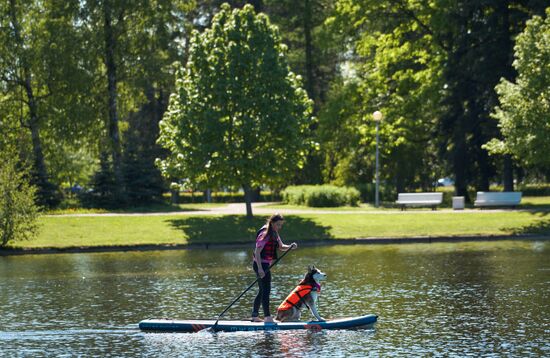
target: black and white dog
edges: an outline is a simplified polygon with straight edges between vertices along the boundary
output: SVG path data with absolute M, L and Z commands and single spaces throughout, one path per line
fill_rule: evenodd
M 318 313 L 316 304 L 321 290 L 320 282 L 328 276 L 313 266 L 308 268 L 308 271 L 303 279 L 299 284 L 287 297 L 278 308 L 276 319 L 281 322 L 295 321 L 299 321 L 301 316 L 301 309 L 305 304 L 318 321 L 325 321 Z

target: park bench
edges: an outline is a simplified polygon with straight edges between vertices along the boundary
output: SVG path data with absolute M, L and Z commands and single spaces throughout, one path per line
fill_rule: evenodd
M 396 203 L 401 206 L 401 210 L 404 210 L 406 206 L 431 206 L 432 210 L 436 210 L 436 206 L 442 203 L 443 197 L 443 193 L 439 192 L 427 192 L 423 193 L 398 193 L 398 199 Z
M 522 192 L 477 192 L 476 201 L 475 199 L 474 206 L 478 207 L 497 206 L 510 206 L 515 207 L 520 204 L 522 196 Z

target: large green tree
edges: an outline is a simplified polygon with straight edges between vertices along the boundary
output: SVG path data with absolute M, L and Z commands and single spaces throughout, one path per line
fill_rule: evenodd
M 247 215 L 252 217 L 251 198 L 251 188 L 262 184 L 281 185 L 293 175 L 296 169 L 302 165 L 307 151 L 313 143 L 306 138 L 306 132 L 311 121 L 311 102 L 300 85 L 300 80 L 289 69 L 278 32 L 265 15 L 257 15 L 251 5 L 231 11 L 230 6 L 225 3 L 213 20 L 211 28 L 200 34 L 196 32 L 192 38 L 187 65 L 179 70 L 176 76 L 176 91 L 171 97 L 168 110 L 160 126 L 159 143 L 170 151 L 169 157 L 159 163 L 165 174 L 185 178 L 195 185 L 242 187 L 245 192 Z
M 503 141 L 495 138 L 486 145 L 493 154 L 511 154 L 519 161 L 528 167 L 536 167 L 548 170 L 550 166 L 550 34 L 550 8 L 547 8 L 545 17 L 537 16 L 528 21 L 524 32 L 517 37 L 515 48 L 515 60 L 513 64 L 518 74 L 517 78 L 513 82 L 503 78 L 497 87 L 500 104 L 494 112 L 494 116 L 499 122 L 499 127 L 504 137 Z
M 42 204 L 53 205 L 57 203 L 55 196 L 56 189 L 50 181 L 44 157 L 41 130 L 44 120 L 41 110 L 41 102 L 50 92 L 42 69 L 43 61 L 41 48 L 43 44 L 43 38 L 40 33 L 42 29 L 41 23 L 36 24 L 30 21 L 32 16 L 37 16 L 42 9 L 35 1 L 25 6 L 16 0 L 9 0 L 0 4 L 0 26 L 2 30 L 0 34 L 0 68 L 3 85 L 6 95 L 2 100 L 7 101 L 19 101 L 21 105 L 21 113 L 19 119 L 22 126 L 28 128 L 32 145 L 33 171 L 33 181 L 40 187 L 39 198 Z
M 79 148 L 86 147 L 97 138 L 100 128 L 96 123 L 96 98 L 94 94 L 94 76 L 90 68 L 94 68 L 95 61 L 88 51 L 88 39 L 79 18 L 81 8 L 79 3 L 56 0 L 22 2 L 17 0 L 11 0 L 0 5 L 0 90 L 2 94 L 0 101 L 4 123 L 16 133 L 21 153 L 31 159 L 33 183 L 38 186 L 37 199 L 41 205 L 54 206 L 60 199 L 57 189 L 60 183 L 60 176 L 56 174 L 60 166 L 52 166 L 51 161 L 68 156 Z M 59 165 L 63 166 L 63 160 L 58 160 Z

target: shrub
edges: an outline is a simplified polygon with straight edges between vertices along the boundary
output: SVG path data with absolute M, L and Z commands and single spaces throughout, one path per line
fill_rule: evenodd
M 522 195 L 525 196 L 550 196 L 550 184 L 546 184 L 540 183 L 542 184 L 528 184 L 520 185 L 515 189 L 518 191 L 522 191 Z
M 301 186 L 290 186 L 284 189 L 282 193 L 283 201 L 290 204 L 310 206 L 311 207 L 333 207 L 350 205 L 348 206 L 357 206 L 360 200 L 360 194 L 357 189 L 348 187 L 338 187 L 331 185 L 305 185 Z
M 0 246 L 5 246 L 8 242 L 32 238 L 36 233 L 38 227 L 36 221 L 38 214 L 38 208 L 35 203 L 36 191 L 36 187 L 29 184 L 28 175 L 28 171 L 22 168 L 18 168 L 17 158 L 18 158 L 17 152 L 12 148 L 2 149 L 0 154 L 3 159 L 0 162 Z
M 393 203 L 397 198 L 397 192 L 395 186 L 384 183 L 381 183 L 379 189 L 379 198 L 380 202 Z M 362 183 L 355 186 L 359 191 L 361 195 L 361 201 L 367 203 L 374 203 L 375 199 L 375 183 Z

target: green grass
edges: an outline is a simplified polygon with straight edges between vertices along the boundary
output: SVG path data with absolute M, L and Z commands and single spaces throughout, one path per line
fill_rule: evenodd
M 112 210 L 100 209 L 89 209 L 76 207 L 72 208 L 57 209 L 46 211 L 45 214 L 50 215 L 83 214 L 114 213 L 155 213 L 170 212 L 193 211 L 199 211 L 205 209 L 219 208 L 226 207 L 228 203 L 194 203 L 172 204 L 167 204 L 161 203 L 152 205 L 139 207 L 135 207 L 123 209 Z
M 550 234 L 550 212 L 546 211 L 521 212 L 517 211 L 492 212 L 488 211 L 442 212 L 431 212 L 411 210 L 403 213 L 395 210 L 379 213 L 358 213 L 285 215 L 286 223 L 281 234 L 285 241 L 295 241 L 322 239 L 334 239 L 376 237 L 445 236 L 478 235 L 503 235 L 537 233 Z M 14 243 L 12 247 L 32 248 L 49 247 L 111 246 L 130 245 L 159 244 L 214 243 L 253 242 L 255 230 L 262 225 L 265 218 L 259 215 L 251 221 L 240 215 L 202 216 L 179 214 L 181 215 L 157 215 L 101 216 L 83 217 L 67 216 L 41 217 L 39 221 L 41 226 L 40 233 L 36 239 Z

